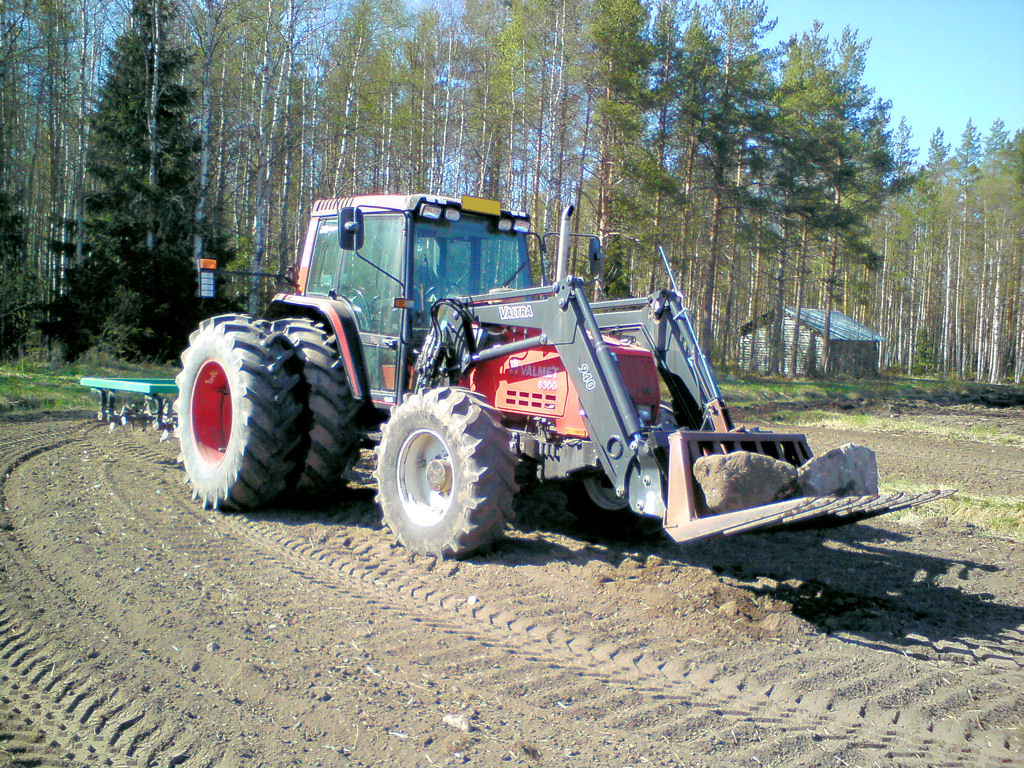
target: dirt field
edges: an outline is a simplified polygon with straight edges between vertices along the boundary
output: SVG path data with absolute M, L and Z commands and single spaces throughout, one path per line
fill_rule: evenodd
M 612 536 L 582 529 L 567 511 L 564 493 L 535 486 L 518 497 L 519 520 L 506 541 L 464 563 L 408 555 L 381 527 L 366 464 L 336 504 L 315 510 L 280 508 L 257 514 L 224 515 L 199 508 L 182 482 L 174 441 L 159 443 L 151 432 L 114 432 L 76 415 L 0 420 L 0 765 L 257 766 L 1007 766 L 1024 766 L 1024 551 L 1022 546 L 940 518 L 877 519 L 838 529 L 750 535 L 681 548 L 636 524 Z M 988 494 L 1024 494 L 1024 449 L 936 438 L 812 431 L 811 444 L 819 452 L 849 439 L 876 448 L 885 477 Z M 1024 433 L 1024 410 L 938 409 L 916 415 L 936 419 L 998 419 L 1002 429 Z

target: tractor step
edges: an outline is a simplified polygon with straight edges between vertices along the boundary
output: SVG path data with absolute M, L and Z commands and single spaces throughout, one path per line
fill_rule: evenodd
M 805 524 L 820 526 L 837 526 L 931 502 L 952 495 L 954 490 L 933 490 L 914 494 L 898 492 L 869 496 L 837 497 L 833 496 L 797 498 L 743 510 L 697 518 L 664 528 L 668 535 L 677 542 L 692 542 L 717 536 L 728 535 L 750 531 Z

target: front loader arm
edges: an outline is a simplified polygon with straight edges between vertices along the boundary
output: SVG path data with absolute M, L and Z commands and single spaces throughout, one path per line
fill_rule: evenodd
M 643 337 L 641 342 L 653 352 L 662 379 L 670 393 L 677 423 L 683 428 L 728 431 L 734 426 L 713 375 L 698 342 L 688 315 L 678 294 L 662 290 L 646 298 L 609 301 L 592 304 L 600 328 L 606 333 L 625 333 L 634 337 Z
M 583 281 L 570 275 L 551 287 L 470 297 L 472 312 L 479 323 L 538 330 L 541 334 L 524 340 L 485 349 L 473 357 L 476 362 L 534 346 L 549 344 L 555 347 L 569 376 L 577 390 L 583 410 L 582 415 L 602 466 L 617 493 L 632 500 L 638 498 L 637 511 L 657 515 L 663 512 L 663 471 L 655 455 L 656 446 L 649 434 L 645 434 L 638 412 L 629 395 L 621 374 L 583 290 Z
M 627 499 L 635 512 L 660 518 L 669 536 L 679 542 L 744 531 L 823 519 L 840 524 L 931 501 L 949 492 L 841 497 L 795 498 L 734 511 L 711 512 L 698 503 L 692 468 L 698 457 L 742 451 L 764 454 L 799 467 L 812 457 L 804 435 L 735 430 L 678 294 L 664 291 L 645 299 L 588 303 L 580 279 L 570 276 L 553 286 L 468 298 L 474 319 L 483 324 L 539 330 L 539 334 L 479 351 L 471 359 L 479 362 L 540 345 L 554 345 L 578 394 L 584 418 L 598 462 L 618 494 Z M 624 336 L 649 348 L 670 393 L 681 429 L 643 428 L 613 355 L 603 337 Z

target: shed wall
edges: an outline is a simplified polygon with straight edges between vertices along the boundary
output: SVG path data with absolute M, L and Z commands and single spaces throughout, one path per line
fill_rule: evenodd
M 834 375 L 849 377 L 869 377 L 878 375 L 879 341 L 847 341 L 833 340 L 832 344 L 830 372 Z M 772 323 L 761 323 L 751 331 L 740 335 L 740 363 L 743 368 L 762 374 L 770 374 Z M 797 339 L 798 345 L 795 376 L 823 375 L 823 335 L 801 323 Z M 783 324 L 785 354 L 780 366 L 784 375 L 794 375 L 792 368 L 792 352 L 794 320 L 786 318 Z

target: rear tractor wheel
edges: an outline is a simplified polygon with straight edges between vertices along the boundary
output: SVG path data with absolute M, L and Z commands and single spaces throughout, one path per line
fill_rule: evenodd
M 480 397 L 464 389 L 447 387 L 411 395 L 395 408 L 382 431 L 382 439 L 377 451 L 377 499 L 386 522 L 403 545 L 415 552 L 453 558 L 463 558 L 500 537 L 518 488 L 514 476 L 517 458 L 509 448 L 509 433 L 499 422 L 497 413 Z
M 295 391 L 300 380 L 295 354 L 289 341 L 279 333 L 273 333 L 267 323 L 241 315 L 223 315 L 203 321 L 190 338 L 190 344 L 181 355 L 182 369 L 176 378 L 179 394 L 175 404 L 182 457 L 194 496 L 213 509 L 249 509 L 270 503 L 286 489 L 288 479 L 296 465 L 299 435 L 295 424 L 302 410 Z
M 354 398 L 343 363 L 329 336 L 321 327 L 308 320 L 291 318 L 273 322 L 272 329 L 285 334 L 293 344 L 301 367 L 302 384 L 297 391 L 303 410 L 298 425 L 301 436 L 300 461 L 290 481 L 295 490 L 308 496 L 323 497 L 345 484 L 345 474 L 359 459 L 361 435 L 352 425 L 361 403 Z

